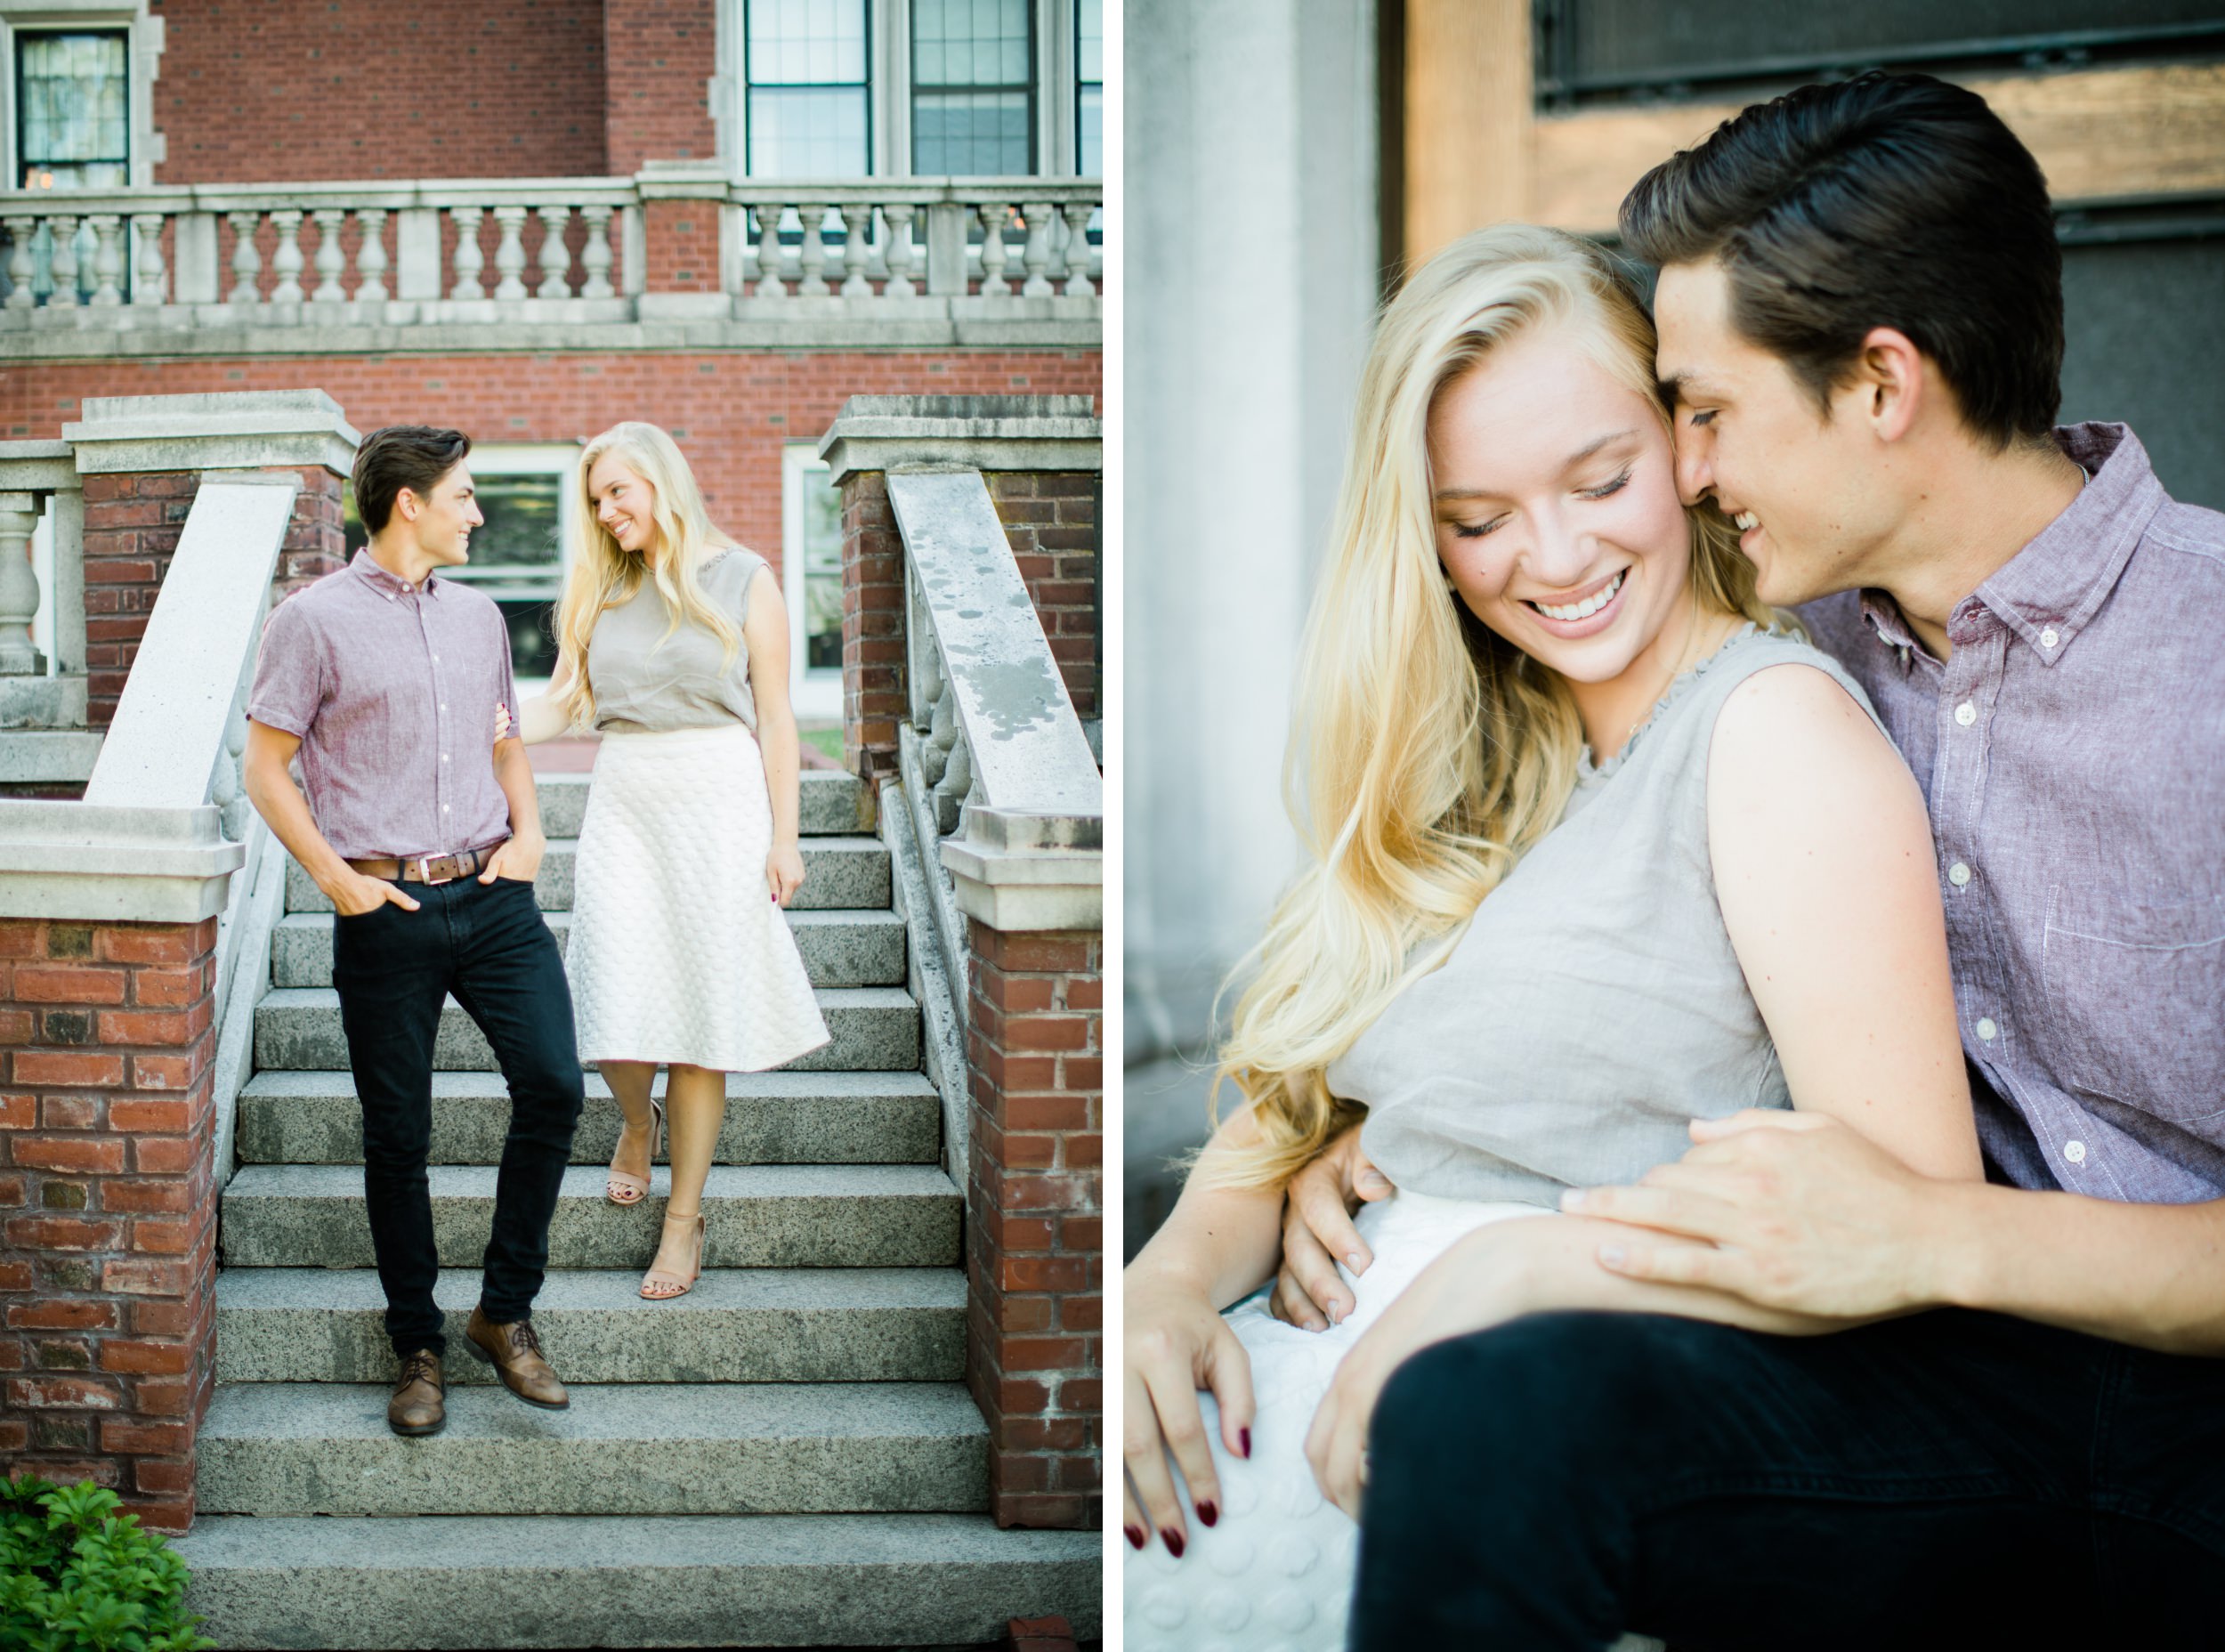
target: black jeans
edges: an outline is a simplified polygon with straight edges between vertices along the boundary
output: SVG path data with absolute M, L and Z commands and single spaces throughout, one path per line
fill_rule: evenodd
M 470 877 L 441 885 L 400 885 L 421 907 L 413 913 L 388 902 L 360 916 L 335 919 L 334 976 L 362 1117 L 366 1202 L 378 1269 L 387 1301 L 386 1329 L 398 1356 L 423 1347 L 444 1351 L 443 1319 L 433 1295 L 438 1267 L 427 1173 L 434 1049 L 443 1000 L 451 993 L 490 1041 L 508 1089 L 513 1110 L 497 1180 L 492 1232 L 484 1253 L 481 1308 L 496 1324 L 528 1318 L 546 1268 L 548 1232 L 585 1096 L 570 996 L 561 958 L 528 882 L 501 878 L 486 887 Z
M 1393 1374 L 1373 1420 L 1351 1645 L 1355 1648 L 1602 1648 L 1625 1629 L 1665 1638 L 1673 1652 L 1735 1648 L 2129 1648 L 2217 1645 L 2225 1584 L 2225 1361 L 2154 1354 L 1992 1315 L 1944 1310 L 1822 1338 L 1777 1338 L 1663 1316 L 1567 1313 L 1540 1316 L 1427 1348 Z

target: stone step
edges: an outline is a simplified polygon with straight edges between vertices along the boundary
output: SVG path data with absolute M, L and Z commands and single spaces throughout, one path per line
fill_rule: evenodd
M 824 836 L 805 838 L 800 846 L 807 879 L 793 898 L 789 911 L 888 908 L 891 897 L 891 877 L 887 852 L 877 838 L 863 836 Z M 535 884 L 536 901 L 544 911 L 569 911 L 572 907 L 577 838 L 549 837 Z M 288 912 L 332 912 L 332 903 L 298 862 L 288 860 L 285 905 Z
M 901 985 L 906 979 L 905 929 L 902 919 L 890 910 L 790 911 L 785 914 L 813 986 Z M 320 987 L 332 984 L 333 919 L 328 914 L 300 912 L 282 917 L 273 932 L 272 984 L 281 987 Z M 567 952 L 571 922 L 570 912 L 553 911 L 546 919 L 562 952 Z
M 920 1064 L 919 1014 L 915 1001 L 900 987 L 821 988 L 815 996 L 833 1041 L 785 1066 L 789 1072 L 918 1070 Z M 329 988 L 273 988 L 256 1005 L 255 1030 L 255 1065 L 259 1070 L 334 1070 L 351 1066 L 336 992 Z M 442 1008 L 433 1063 L 440 1071 L 496 1071 L 493 1052 L 465 1011 L 450 999 Z
M 958 1268 L 783 1269 L 711 1268 L 677 1300 L 656 1303 L 639 1297 L 639 1275 L 629 1271 L 559 1271 L 549 1274 L 532 1313 L 546 1354 L 570 1384 L 958 1381 L 963 1375 L 966 1278 Z M 216 1285 L 218 1382 L 328 1382 L 392 1384 L 397 1367 L 383 1326 L 384 1294 L 376 1274 L 367 1270 L 230 1267 L 220 1272 Z M 443 1271 L 435 1295 L 448 1315 L 447 1381 L 478 1386 L 496 1381 L 490 1368 L 465 1352 L 464 1326 L 481 1289 L 477 1269 Z
M 930 1081 L 919 1072 L 806 1073 L 729 1073 L 726 1109 L 714 1161 L 721 1164 L 935 1162 L 940 1141 L 940 1101 Z M 352 1077 L 347 1071 L 269 1071 L 257 1073 L 240 1091 L 237 1118 L 236 1146 L 242 1163 L 360 1163 L 360 1114 Z M 506 1090 L 493 1073 L 436 1073 L 433 1077 L 433 1122 L 430 1162 L 436 1164 L 495 1164 L 499 1159 L 511 1113 Z M 620 1118 L 605 1080 L 593 1073 L 586 1080 L 588 1101 L 573 1141 L 572 1162 L 607 1165 L 615 1148 Z M 659 1072 L 653 1087 L 662 1094 L 667 1075 Z
M 832 771 L 806 769 L 801 773 L 799 827 L 802 836 L 843 835 L 870 831 L 872 822 L 870 793 L 854 775 Z M 552 838 L 575 837 L 582 822 L 592 776 L 586 773 L 546 773 L 537 775 L 537 796 L 544 836 Z
M 705 1187 L 706 1264 L 721 1267 L 943 1267 L 959 1260 L 959 1192 L 941 1169 L 925 1165 L 713 1167 Z M 222 1264 L 228 1267 L 368 1268 L 374 1264 L 360 1168 L 345 1165 L 255 1165 L 239 1169 L 222 1196 L 220 1237 Z M 566 1170 L 549 1234 L 548 1267 L 643 1270 L 654 1257 L 669 1177 L 659 1166 L 651 1195 L 630 1208 L 613 1205 L 605 1199 L 606 1171 L 581 1165 Z M 443 1267 L 479 1267 L 490 1230 L 498 1170 L 491 1166 L 434 1166 L 428 1171 L 437 1257 Z
M 247 1518 L 203 1513 L 171 1546 L 193 1572 L 186 1606 L 206 1619 L 202 1630 L 227 1649 L 337 1649 L 635 1647 L 976 1646 L 1002 1640 L 1008 1618 L 1064 1614 L 1084 1641 L 1102 1635 L 1103 1542 L 1096 1532 L 998 1530 L 986 1516 L 923 1514 L 664 1517 L 423 1517 L 409 1519 Z
M 628 1515 L 975 1510 L 986 1506 L 986 1426 L 962 1383 L 579 1385 L 562 1413 L 529 1406 L 497 1386 L 449 1389 L 445 1428 L 436 1436 L 403 1439 L 385 1423 L 386 1389 L 379 1384 L 247 1383 L 218 1386 L 198 1435 L 196 1490 L 198 1512 L 270 1516 Z

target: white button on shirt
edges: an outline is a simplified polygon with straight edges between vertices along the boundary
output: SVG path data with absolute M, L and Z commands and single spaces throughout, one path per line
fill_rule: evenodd
M 2042 629 L 2040 639 L 2043 648 L 2052 650 L 2057 646 L 2059 639 L 2058 632 L 2051 627 Z
M 2074 1165 L 2083 1163 L 2086 1156 L 2086 1147 L 2083 1142 L 2075 1139 L 2067 1142 L 2064 1148 L 2064 1157 Z
M 1980 1041 L 1990 1042 L 1997 1036 L 1998 1029 L 1996 1024 L 1990 1018 L 1981 1018 L 1977 1024 L 1976 1030 Z
M 1975 708 L 1971 702 L 1965 701 L 1956 707 L 1954 715 L 1958 725 L 1967 727 L 1974 723 L 1976 717 Z
M 1970 883 L 1971 876 L 1970 869 L 1965 864 L 1958 862 L 1950 868 L 1948 877 L 1951 883 L 1959 888 Z

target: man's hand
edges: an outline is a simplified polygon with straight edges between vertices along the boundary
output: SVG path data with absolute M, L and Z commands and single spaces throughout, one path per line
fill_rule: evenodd
M 360 873 L 343 865 L 341 876 L 325 888 L 340 917 L 360 916 L 389 902 L 410 912 L 419 910 L 419 903 L 404 893 L 397 884 Z
M 1921 1176 L 1841 1122 L 1820 1116 L 1778 1110 L 1748 1110 L 1724 1119 L 1693 1122 L 1694 1147 L 1681 1159 L 1647 1172 L 1635 1186 L 1574 1190 L 1563 1199 L 1563 1210 L 1631 1227 L 1630 1235 L 1599 1246 L 1600 1265 L 1631 1278 L 1724 1292 L 1766 1308 L 1848 1319 L 1889 1316 L 1944 1302 L 1936 1277 L 1943 1248 L 1930 1221 L 1947 1186 Z M 1703 1241 L 1699 1246 L 1657 1243 L 1646 1230 Z
M 530 883 L 534 881 L 546 848 L 546 841 L 538 832 L 514 833 L 494 851 L 477 880 L 483 885 L 492 885 L 498 877 Z
M 1269 1306 L 1275 1317 L 1300 1328 L 1321 1332 L 1351 1313 L 1355 1300 L 1338 1273 L 1339 1259 L 1355 1275 L 1364 1273 L 1374 1259 L 1349 1218 L 1359 1204 L 1388 1197 L 1396 1189 L 1362 1151 L 1358 1127 L 1347 1130 L 1292 1178 L 1287 1188 L 1283 1223 L 1283 1258 Z

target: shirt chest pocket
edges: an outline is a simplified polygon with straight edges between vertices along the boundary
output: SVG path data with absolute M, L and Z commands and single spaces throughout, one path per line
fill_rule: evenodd
M 2044 934 L 2044 970 L 2051 1024 L 2038 1041 L 2060 1082 L 2072 1090 L 2114 1099 L 2182 1126 L 2225 1116 L 2225 895 L 2204 894 L 2170 903 L 2140 905 L 2066 887 L 2053 892 Z

